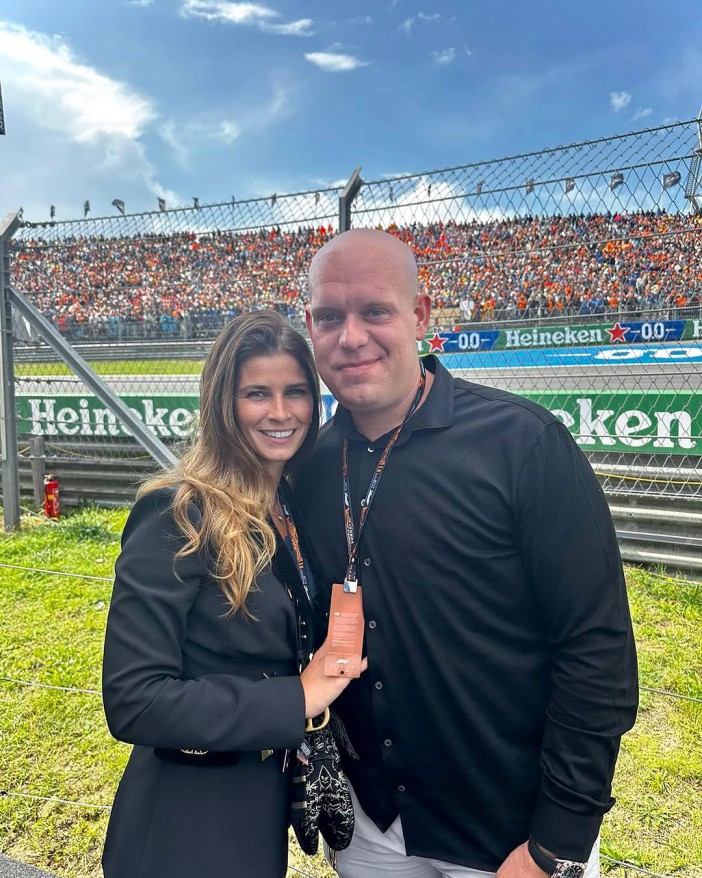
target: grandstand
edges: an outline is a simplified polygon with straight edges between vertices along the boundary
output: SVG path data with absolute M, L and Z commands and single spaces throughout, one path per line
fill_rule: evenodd
M 561 413 L 594 464 L 615 519 L 624 557 L 637 562 L 700 571 L 702 396 L 700 391 L 702 259 L 699 177 L 702 134 L 694 121 L 507 159 L 364 183 L 353 206 L 352 225 L 382 227 L 408 242 L 418 257 L 422 284 L 432 296 L 437 325 L 471 324 L 465 347 L 437 338 L 447 365 L 475 379 L 524 394 Z M 163 344 L 164 339 L 210 338 L 227 319 L 247 309 L 275 307 L 299 325 L 303 321 L 306 267 L 313 253 L 337 230 L 337 190 L 331 190 L 131 215 L 46 223 L 21 222 L 9 254 L 13 288 L 27 296 L 72 342 L 99 341 L 77 347 L 90 359 L 134 357 L 134 363 L 108 364 L 104 380 L 161 441 L 179 442 L 197 402 L 197 375 L 178 367 L 209 344 Z M 29 717 L 29 724 L 8 724 L 9 770 L 0 797 L 14 842 L 27 850 L 46 826 L 51 826 L 52 862 L 73 876 L 94 864 L 117 774 L 104 754 L 109 747 L 93 679 L 107 586 L 106 513 L 89 510 L 51 528 L 52 545 L 36 552 L 30 530 L 6 544 L 6 616 L 24 632 L 27 649 L 5 651 L 6 715 Z M 640 731 L 626 740 L 618 783 L 619 808 L 608 818 L 604 837 L 604 868 L 624 874 L 699 876 L 699 760 L 693 761 L 699 727 L 698 588 L 630 571 L 630 587 L 638 591 L 644 698 Z M 25 494 L 32 492 L 31 474 L 44 464 L 61 478 L 62 503 L 75 483 L 75 502 L 103 501 L 108 490 L 131 498 L 137 467 L 153 465 L 79 369 L 67 374 L 53 364 L 63 348 L 43 330 L 27 346 L 18 338 L 25 325 L 15 303 L 17 422 Z M 65 627 L 39 650 L 28 608 L 43 607 L 47 592 Z M 157 346 L 102 343 L 141 337 L 157 341 L 176 365 L 140 359 Z M 63 661 L 57 643 L 84 648 L 75 625 L 86 635 L 86 659 Z M 45 735 L 42 717 L 47 705 L 62 718 Z M 608 321 L 661 321 L 610 331 Z M 54 764 L 68 759 L 81 769 L 64 774 Z M 548 363 L 535 349 L 557 347 Z M 495 322 L 516 321 L 487 337 Z M 79 556 L 67 552 L 72 532 Z M 577 341 L 593 350 L 569 350 Z
M 702 219 L 698 215 L 635 212 L 556 217 L 533 216 L 484 222 L 392 225 L 387 229 L 410 245 L 418 258 L 422 286 L 431 294 L 438 323 L 486 322 L 535 317 L 621 315 L 637 320 L 643 312 L 670 320 L 699 314 L 702 289 Z M 250 309 L 274 307 L 298 325 L 304 317 L 306 267 L 315 251 L 335 232 L 331 225 L 286 232 L 277 227 L 241 234 L 226 232 L 144 235 L 124 239 L 82 238 L 49 243 L 39 238 L 20 239 L 14 244 L 13 277 L 16 287 L 24 291 L 65 336 L 73 340 L 125 337 L 198 337 L 215 331 L 228 319 Z

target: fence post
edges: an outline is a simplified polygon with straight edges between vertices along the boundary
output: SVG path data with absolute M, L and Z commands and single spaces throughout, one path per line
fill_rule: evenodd
M 30 455 L 33 489 L 34 503 L 40 509 L 44 499 L 44 487 L 46 470 L 44 440 L 43 436 L 32 436 L 30 439 Z
M 12 310 L 10 295 L 10 241 L 20 222 L 19 213 L 10 213 L 0 223 L 0 452 L 2 459 L 3 513 L 5 529 L 9 531 L 17 528 L 20 521 L 20 504 L 19 471 L 13 351 Z
M 347 183 L 339 199 L 339 233 L 345 232 L 351 228 L 351 207 L 364 181 L 360 177 L 361 167 L 354 170 Z

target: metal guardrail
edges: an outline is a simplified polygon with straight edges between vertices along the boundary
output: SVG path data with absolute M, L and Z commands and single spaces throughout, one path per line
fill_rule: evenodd
M 204 360 L 212 344 L 213 339 L 208 339 L 171 341 L 162 339 L 156 339 L 117 343 L 95 342 L 78 343 L 73 345 L 76 351 L 89 362 L 119 360 L 162 360 L 167 359 Z M 16 343 L 14 349 L 14 358 L 16 363 L 40 363 L 53 362 L 57 360 L 56 354 L 46 346 L 33 344 L 29 343 Z
M 598 461 L 595 466 L 609 504 L 616 530 L 623 559 L 628 562 L 662 567 L 672 571 L 683 571 L 689 575 L 702 577 L 702 498 L 665 490 L 655 493 L 640 494 L 623 491 L 618 479 L 622 465 Z M 125 439 L 120 443 L 120 457 L 113 457 L 114 442 L 105 444 L 63 441 L 46 444 L 45 469 L 59 476 L 62 507 L 73 508 L 89 503 L 112 508 L 127 506 L 133 502 L 138 483 L 156 468 L 156 464 L 132 441 Z M 20 449 L 25 452 L 20 461 L 20 490 L 23 501 L 31 502 L 33 495 L 32 462 L 29 458 L 27 449 Z M 647 478 L 664 483 L 670 479 L 669 468 L 640 468 Z M 629 466 L 623 474 L 631 475 L 632 470 Z
M 661 566 L 669 570 L 682 571 L 696 577 L 702 576 L 702 501 L 682 496 L 617 494 L 606 494 L 615 526 L 622 556 L 625 561 L 650 566 Z

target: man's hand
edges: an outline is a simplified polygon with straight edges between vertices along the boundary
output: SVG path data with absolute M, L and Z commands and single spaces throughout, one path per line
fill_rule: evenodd
M 533 860 L 527 848 L 527 842 L 524 842 L 510 853 L 498 870 L 496 874 L 496 878 L 544 878 L 547 874 Z

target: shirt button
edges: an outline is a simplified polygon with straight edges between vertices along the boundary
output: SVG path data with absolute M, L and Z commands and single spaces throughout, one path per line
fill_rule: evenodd
M 401 793 L 404 793 L 406 790 L 406 786 L 401 784 L 397 786 L 397 791 Z
M 375 450 L 376 449 L 372 446 L 368 446 L 367 449 L 367 450 L 369 453 L 373 453 Z
M 391 739 L 385 739 L 384 744 L 386 747 L 390 747 L 392 746 L 392 742 Z
M 366 557 L 363 561 L 364 566 L 369 567 L 371 566 L 371 559 L 368 557 Z
M 377 624 L 375 620 L 370 620 L 368 623 L 369 628 L 374 629 L 376 628 Z
M 383 683 L 380 681 L 376 681 L 375 683 L 375 687 L 377 690 L 381 690 L 383 687 Z

